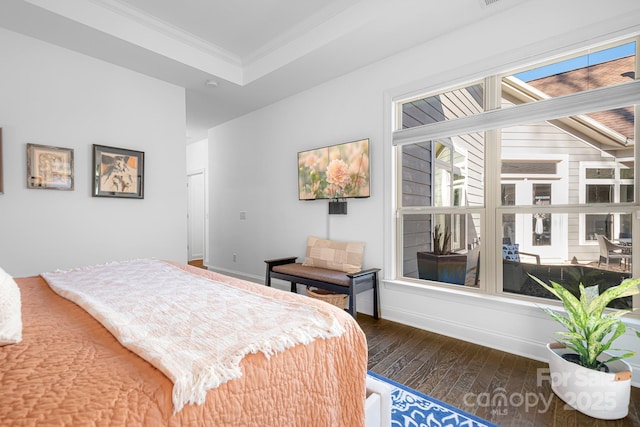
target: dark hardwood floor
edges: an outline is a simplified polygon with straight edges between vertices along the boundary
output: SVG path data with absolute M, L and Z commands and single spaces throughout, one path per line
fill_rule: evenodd
M 188 262 L 189 265 L 205 269 L 207 269 L 208 268 L 203 265 L 203 260 L 201 259 L 197 259 L 189 261 Z
M 622 420 L 610 421 L 596 420 L 565 406 L 564 402 L 554 395 L 547 380 L 537 385 L 538 370 L 548 368 L 546 363 L 507 353 L 382 319 L 375 320 L 370 316 L 359 314 L 357 320 L 367 336 L 369 352 L 368 369 L 374 372 L 504 427 L 513 426 L 560 426 L 564 427 L 583 426 L 640 426 L 640 388 L 632 387 L 629 415 Z

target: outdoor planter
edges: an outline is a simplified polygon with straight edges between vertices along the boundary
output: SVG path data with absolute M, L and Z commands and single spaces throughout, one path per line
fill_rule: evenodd
M 467 266 L 467 254 L 450 254 L 436 255 L 431 252 L 417 252 L 418 273 L 420 279 L 436 281 L 463 285 L 465 281 Z
M 561 355 L 574 353 L 559 343 L 546 344 L 549 351 L 549 364 L 552 389 L 555 394 L 571 407 L 591 417 L 606 420 L 613 420 L 626 417 L 629 409 L 630 393 L 632 371 L 630 365 L 622 360 L 618 360 L 607 363 L 610 373 L 588 369 L 578 364 L 565 360 Z M 603 354 L 602 360 L 608 359 L 610 355 Z

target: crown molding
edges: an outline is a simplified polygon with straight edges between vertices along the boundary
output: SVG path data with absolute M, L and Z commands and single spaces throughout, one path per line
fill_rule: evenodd
M 52 2 L 48 0 L 23 0 L 26 2 L 91 28 L 210 74 L 237 84 L 242 84 L 242 70 L 240 58 L 232 53 L 141 11 L 133 8 L 117 0 L 69 0 Z
M 209 42 L 193 34 L 183 30 L 152 15 L 146 12 L 117 0 L 87 0 L 102 8 L 118 14 L 124 18 L 134 21 L 141 25 L 165 35 L 171 37 L 213 56 L 217 56 L 237 65 L 241 65 L 241 60 L 239 56 L 219 46 Z

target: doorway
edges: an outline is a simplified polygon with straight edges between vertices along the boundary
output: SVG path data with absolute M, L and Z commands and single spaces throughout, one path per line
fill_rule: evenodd
M 555 213 L 533 212 L 535 213 L 517 213 L 503 214 L 503 237 L 514 243 L 518 243 L 520 251 L 537 254 L 546 261 L 561 261 L 566 259 L 567 255 L 568 218 L 567 214 Z M 564 182 L 528 179 L 509 182 L 503 180 L 502 187 L 503 202 L 507 201 L 506 205 L 541 206 L 566 203 L 566 191 L 560 191 Z
M 204 262 L 205 258 L 206 215 L 206 201 L 205 172 L 202 170 L 187 174 L 188 200 L 188 261 L 201 260 Z

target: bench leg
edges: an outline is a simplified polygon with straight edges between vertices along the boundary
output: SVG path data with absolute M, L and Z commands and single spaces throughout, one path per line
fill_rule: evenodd
M 374 319 L 378 319 L 379 317 L 379 312 L 378 301 L 379 303 L 378 286 L 377 273 L 374 273 L 372 278 L 373 282 L 373 315 Z
M 356 304 L 356 300 L 355 287 L 352 283 L 349 289 L 349 306 L 348 311 L 352 316 L 353 318 L 357 318 Z
M 297 283 L 293 282 L 289 282 L 291 283 L 291 287 L 290 291 L 294 293 L 297 293 Z

